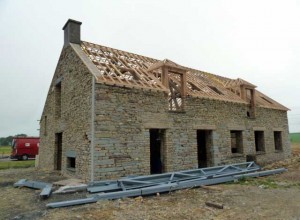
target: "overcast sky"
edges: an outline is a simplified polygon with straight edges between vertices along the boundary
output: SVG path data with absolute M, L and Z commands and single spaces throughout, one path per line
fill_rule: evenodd
M 0 0 L 0 108 L 0 137 L 22 133 L 33 135 L 38 135 L 39 121 L 50 84 L 63 44 L 63 33 L 62 28 L 68 18 L 82 21 L 81 34 L 83 40 L 159 59 L 168 58 L 179 64 L 231 78 L 242 78 L 256 85 L 259 90 L 291 109 L 288 114 L 291 132 L 300 131 L 300 103 L 299 99 L 300 83 L 300 1 L 284 0 L 279 1 L 271 0 L 232 1 L 210 0 L 181 1 L 177 0 L 109 0 L 88 1 L 70 0 L 66 1 L 60 0 L 43 1 L 39 0 Z

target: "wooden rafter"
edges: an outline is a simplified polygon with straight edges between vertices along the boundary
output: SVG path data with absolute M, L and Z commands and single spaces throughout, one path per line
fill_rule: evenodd
M 179 77 L 171 73 L 183 74 L 186 78 L 183 87 L 185 95 L 197 97 L 202 97 L 212 99 L 243 103 L 248 103 L 241 98 L 240 84 L 255 87 L 254 85 L 242 79 L 230 79 L 213 74 L 181 66 L 172 61 L 166 59 L 162 61 L 147 57 L 95 44 L 83 41 L 81 44 L 81 48 L 99 70 L 97 76 L 97 82 L 111 85 L 162 91 L 170 94 L 176 92 L 181 87 Z M 263 94 L 257 91 L 255 95 L 256 96 L 257 106 L 259 106 L 284 110 L 288 110 L 287 108 Z M 167 80 L 172 81 L 171 83 L 163 82 L 163 67 L 167 67 L 169 72 L 169 76 Z M 173 96 L 173 107 L 179 106 L 179 100 L 183 97 L 177 97 L 179 95 Z

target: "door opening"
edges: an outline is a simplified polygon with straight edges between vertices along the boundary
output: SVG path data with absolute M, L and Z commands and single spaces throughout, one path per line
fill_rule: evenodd
M 211 148 L 212 142 L 212 137 L 211 139 L 212 131 L 210 130 L 197 130 L 197 145 L 198 163 L 198 168 L 200 168 L 207 167 L 209 164 L 209 149 Z
M 62 133 L 56 133 L 55 136 L 56 153 L 56 170 L 61 170 L 62 164 Z
M 255 144 L 256 152 L 264 152 L 265 150 L 264 135 L 264 131 L 256 131 L 254 132 L 255 138 Z
M 150 134 L 150 170 L 151 174 L 157 174 L 162 173 L 164 172 L 163 159 L 163 144 L 164 142 L 165 130 L 157 129 L 151 129 L 149 130 Z

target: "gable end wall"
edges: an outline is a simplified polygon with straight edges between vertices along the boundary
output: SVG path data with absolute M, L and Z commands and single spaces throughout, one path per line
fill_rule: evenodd
M 56 169 L 57 157 L 57 153 L 55 139 L 55 133 L 62 132 L 62 173 L 84 179 L 88 179 L 90 176 L 89 172 L 90 168 L 90 141 L 91 135 L 90 131 L 91 125 L 91 107 L 92 75 L 72 48 L 69 46 L 64 48 L 63 48 L 47 97 L 43 113 L 40 124 L 40 135 L 41 139 L 39 157 L 39 167 L 43 169 Z M 61 117 L 57 117 L 56 114 L 57 108 L 55 100 L 55 82 L 61 78 Z M 74 172 L 72 169 L 67 169 L 66 153 L 71 151 L 76 153 L 76 168 Z M 45 120 L 45 115 L 47 118 L 47 123 Z

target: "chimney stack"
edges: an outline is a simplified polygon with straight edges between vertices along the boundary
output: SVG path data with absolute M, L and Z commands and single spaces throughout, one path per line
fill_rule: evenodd
M 64 26 L 63 28 L 64 32 L 64 46 L 66 46 L 70 43 L 80 44 L 81 43 L 80 32 L 80 27 L 82 23 L 83 22 L 75 21 L 77 20 L 68 19 L 68 20 Z

